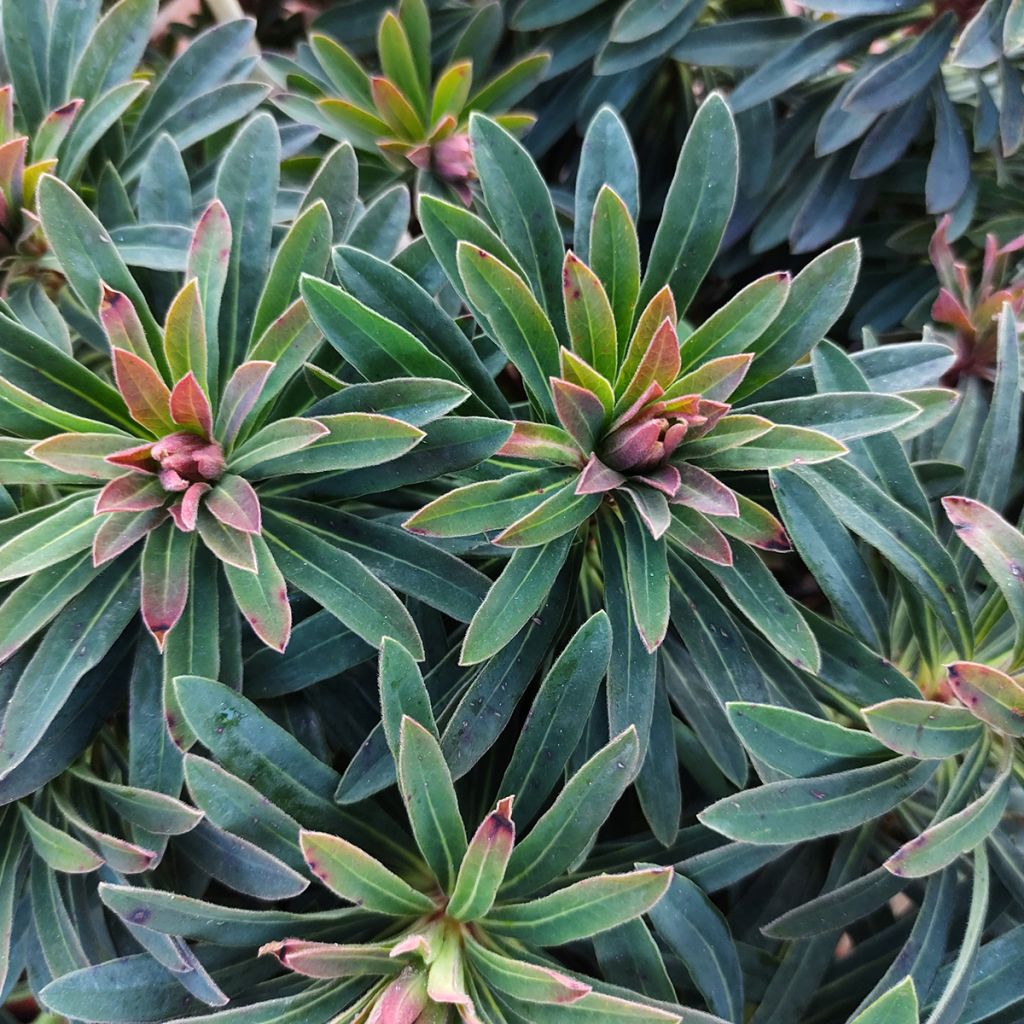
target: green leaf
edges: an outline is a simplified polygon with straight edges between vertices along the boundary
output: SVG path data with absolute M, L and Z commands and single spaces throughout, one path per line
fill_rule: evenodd
M 795 605 L 756 553 L 742 544 L 733 548 L 733 566 L 724 566 L 704 561 L 701 565 L 712 575 L 739 609 L 779 652 L 795 665 L 813 672 L 820 666 L 821 658 L 819 648 L 812 632 Z
M 390 491 L 412 484 L 433 480 L 442 474 L 453 473 L 472 467 L 493 455 L 509 438 L 511 431 L 510 424 L 487 417 L 444 417 L 425 426 L 426 436 L 407 454 L 378 467 L 349 471 L 334 477 L 317 480 L 316 493 L 338 497 L 353 497 Z
M 312 416 L 350 412 L 370 412 L 393 417 L 414 426 L 424 426 L 435 422 L 460 405 L 467 399 L 466 389 L 460 385 L 444 380 L 429 378 L 400 378 L 378 383 L 363 383 L 351 385 L 317 402 L 308 412 Z
M 246 475 L 253 467 L 270 463 L 283 456 L 290 455 L 307 447 L 327 432 L 327 428 L 316 420 L 303 417 L 289 417 L 275 421 L 260 429 L 236 449 L 229 458 L 227 468 L 236 473 Z
M 323 274 L 328 264 L 331 240 L 331 218 L 324 200 L 317 200 L 295 219 L 279 246 L 273 260 L 254 315 L 251 331 L 252 338 L 260 338 L 275 319 L 287 309 L 298 295 L 299 281 L 304 274 L 319 276 Z
M 751 369 L 735 396 L 737 400 L 751 394 L 786 371 L 814 348 L 843 312 L 855 284 L 860 262 L 860 252 L 858 242 L 842 242 L 823 253 L 804 268 L 793 281 L 781 312 L 750 346 L 757 356 Z
M 221 828 L 243 837 L 297 870 L 303 867 L 304 862 L 299 852 L 298 840 L 300 826 L 294 819 L 272 803 L 251 785 L 212 762 L 193 754 L 185 754 L 184 759 L 184 777 L 193 803 L 208 819 Z
M 220 379 L 226 379 L 236 365 L 239 355 L 249 347 L 257 304 L 268 273 L 274 206 L 279 182 L 280 144 L 279 132 L 273 119 L 268 113 L 259 113 L 246 122 L 225 151 L 218 168 L 214 189 L 215 196 L 222 203 L 231 227 L 231 247 L 222 299 L 219 304 L 219 327 L 217 333 L 220 364 Z
M 600 108 L 588 124 L 582 145 L 579 169 L 576 180 L 573 248 L 580 259 L 591 264 L 597 259 L 600 249 L 594 245 L 594 231 L 600 236 L 604 230 L 596 225 L 607 216 L 607 211 L 600 209 L 615 196 L 624 206 L 627 220 L 636 221 L 639 209 L 637 160 L 627 128 L 618 113 L 609 105 Z M 607 239 L 597 238 L 598 245 L 603 244 Z
M 974 973 L 989 907 L 990 891 L 990 877 L 987 853 L 984 845 L 980 845 L 974 853 L 971 880 L 970 906 L 966 923 L 958 951 L 949 971 L 943 978 L 942 990 L 927 1019 L 928 1024 L 955 1024 L 959 1020 L 969 997 L 969 986 Z
M 396 377 L 434 377 L 461 383 L 457 373 L 444 361 L 436 356 L 417 338 L 404 328 L 377 313 L 338 287 L 308 276 L 302 278 L 301 291 L 311 315 L 328 340 L 363 377 L 370 381 Z
M 1013 677 L 990 666 L 968 662 L 958 662 L 947 666 L 949 685 L 954 694 L 974 717 L 1007 736 L 1016 737 L 1024 736 L 1024 687 Z
M 258 637 L 273 650 L 284 651 L 291 634 L 292 617 L 285 581 L 263 536 L 255 535 L 252 539 L 257 564 L 255 573 L 245 572 L 225 562 L 224 572 L 236 602 L 245 619 Z
M 506 957 L 487 948 L 470 938 L 467 944 L 468 958 L 490 988 L 530 1003 L 555 1004 L 570 1004 L 592 990 L 590 986 L 547 967 Z
M 178 676 L 173 683 L 180 710 L 197 737 L 227 771 L 252 785 L 264 798 L 308 829 L 328 829 L 362 845 L 371 845 L 378 854 L 388 853 L 392 860 L 405 865 L 417 863 L 404 850 L 408 841 L 389 818 L 386 828 L 372 809 L 363 808 L 358 816 L 349 814 L 335 805 L 332 799 L 339 780 L 336 772 L 311 753 L 293 735 L 264 715 L 254 704 L 221 683 L 195 676 Z
M 387 976 L 398 973 L 402 967 L 401 961 L 390 956 L 391 946 L 385 943 L 377 944 L 340 944 L 286 939 L 278 943 L 270 943 L 260 948 L 261 956 L 271 952 L 287 968 L 305 977 L 322 978 Z
M 11 957 L 14 919 L 23 888 L 24 876 L 21 866 L 27 851 L 21 818 L 12 805 L 5 807 L 0 818 L 0 985 L 6 987 L 15 981 L 13 972 L 18 970 L 15 960 Z
M 543 469 L 509 474 L 494 480 L 485 480 L 458 488 L 429 503 L 404 522 L 404 528 L 414 533 L 432 537 L 462 537 L 502 530 L 529 513 L 555 491 L 563 488 L 571 471 L 567 469 Z
M 510 796 L 499 801 L 498 807 L 485 818 L 471 840 L 461 864 L 446 912 L 453 919 L 463 921 L 480 920 L 490 911 L 504 876 L 515 838 L 515 827 L 511 817 L 513 801 Z
M 0 663 L 4 662 L 37 632 L 41 629 L 77 594 L 81 591 L 96 574 L 90 553 L 84 553 L 75 558 L 66 559 L 49 569 L 32 574 L 8 593 L 0 607 Z
M 105 800 L 126 820 L 152 833 L 159 835 L 182 835 L 193 829 L 202 818 L 202 814 L 170 795 L 137 787 L 118 784 L 100 778 L 83 767 L 72 768 L 74 775 L 99 791 Z
M 697 816 L 702 823 L 732 839 L 759 844 L 776 845 L 797 842 L 850 830 L 883 815 L 926 784 L 938 768 L 936 762 L 918 762 L 911 758 L 898 758 L 884 763 L 814 778 L 783 780 L 740 793 L 717 802 Z
M 790 276 L 786 273 L 772 273 L 759 278 L 744 288 L 681 342 L 681 371 L 685 372 L 711 359 L 743 353 L 773 322 L 786 303 L 790 289 Z
M 539 171 L 526 150 L 510 133 L 485 116 L 475 112 L 470 118 L 470 135 L 475 163 L 487 208 L 504 242 L 524 270 L 534 296 L 546 313 L 559 337 L 564 337 L 560 273 L 563 256 L 563 243 L 549 191 Z
M 206 940 L 229 946 L 258 946 L 266 942 L 287 937 L 300 938 L 322 934 L 324 928 L 344 922 L 353 913 L 351 909 L 298 913 L 275 910 L 255 910 L 226 907 L 173 893 L 145 887 L 100 883 L 99 894 L 103 904 L 125 921 L 166 934 Z
M 74 808 L 56 793 L 53 801 L 64 818 L 73 829 L 87 837 L 98 849 L 110 869 L 125 875 L 143 872 L 149 869 L 159 856 L 157 852 L 100 831 L 76 813 Z
M 918 1001 L 913 979 L 908 976 L 897 985 L 872 1002 L 866 1009 L 852 1020 L 850 1024 L 919 1024 Z
M 356 558 L 268 507 L 265 511 L 264 533 L 286 578 L 301 590 L 317 600 L 346 626 L 372 646 L 379 647 L 385 636 L 393 636 L 419 659 L 423 658 L 423 645 L 411 616 L 392 591 L 373 576 Z
M 972 644 L 972 632 L 962 583 L 949 556 L 926 525 L 891 498 L 866 476 L 843 459 L 815 466 L 790 469 L 812 486 L 850 530 L 878 549 L 921 594 L 935 610 L 949 638 L 962 651 L 970 651 Z
M 641 917 L 595 936 L 592 941 L 602 976 L 612 984 L 640 993 L 649 998 L 672 1002 L 676 999 L 675 990 L 669 977 L 660 948 L 653 938 L 647 925 Z
M 299 839 L 303 854 L 310 869 L 326 886 L 343 899 L 371 911 L 389 916 L 409 917 L 432 913 L 435 908 L 433 902 L 426 896 L 414 889 L 378 861 L 352 844 L 336 836 L 302 830 Z
M 494 933 L 534 945 L 553 946 L 588 937 L 623 923 L 651 910 L 667 892 L 673 875 L 672 868 L 656 867 L 618 875 L 599 875 L 565 887 L 551 894 L 525 903 L 504 905 L 492 911 L 486 919 L 486 928 Z
M 636 229 L 625 201 L 609 187 L 602 187 L 595 202 L 589 236 L 589 258 L 592 269 L 603 285 L 615 316 L 618 353 L 620 357 L 625 353 L 631 335 L 634 313 L 640 289 L 640 253 Z
M 335 472 L 380 465 L 409 452 L 424 436 L 424 431 L 392 417 L 355 412 L 321 416 L 317 420 L 327 431 L 300 451 L 259 462 L 247 470 L 247 475 L 253 479 L 292 474 Z
M 120 0 L 105 15 L 91 33 L 87 45 L 77 63 L 69 88 L 70 95 L 83 97 L 90 100 L 111 86 L 127 79 L 135 69 L 142 56 L 150 35 L 157 8 L 156 0 Z
M 514 637 L 543 603 L 569 553 L 573 535 L 566 534 L 547 544 L 516 550 L 487 594 L 469 625 L 459 658 L 461 665 L 474 665 L 496 654 Z
M 738 954 L 724 917 L 698 886 L 681 874 L 673 872 L 669 888 L 662 900 L 650 910 L 650 918 L 658 935 L 673 953 L 682 960 L 712 1012 L 736 1024 L 743 1020 L 744 986 Z
M 778 425 L 746 442 L 700 459 L 701 466 L 710 470 L 744 471 L 810 465 L 831 461 L 847 453 L 848 449 L 843 443 L 819 431 L 796 426 Z M 714 442 L 714 430 L 709 439 Z
M 419 849 L 445 893 L 452 893 L 460 866 L 467 850 L 467 841 L 451 777 L 437 740 L 430 731 L 408 716 L 404 716 L 401 725 L 398 764 L 399 786 Z
M 945 758 L 964 753 L 981 738 L 985 727 L 966 709 L 931 701 L 897 698 L 865 708 L 861 712 L 872 734 L 888 747 L 898 753 L 922 759 Z
M 665 1010 L 630 999 L 598 992 L 591 992 L 574 1002 L 567 1004 L 530 1003 L 507 996 L 501 999 L 502 1007 L 510 1013 L 515 1013 L 516 1024 L 527 1020 L 532 1024 L 626 1024 L 680 1024 L 679 1014 L 671 1010 Z M 700 1024 L 695 1017 L 695 1024 Z
M 111 87 L 98 96 L 74 121 L 69 134 L 62 145 L 58 168 L 63 180 L 74 181 L 78 178 L 83 166 L 104 135 L 122 118 L 130 107 L 147 88 L 148 83 L 141 81 L 127 81 Z M 165 236 L 171 232 L 166 230 L 161 233 Z M 124 250 L 118 247 L 124 259 Z
M 670 285 L 680 314 L 686 310 L 714 259 L 732 212 L 736 193 L 738 170 L 738 139 L 732 115 L 722 96 L 715 92 L 702 104 L 690 125 L 664 205 L 661 220 L 654 238 L 639 297 L 639 307 L 643 308 L 664 285 Z
M 566 317 L 572 350 L 607 380 L 614 381 L 617 370 L 617 332 L 615 316 L 602 283 L 592 270 L 570 251 L 566 256 L 563 272 L 563 291 Z
M 165 321 L 164 340 L 164 353 L 173 380 L 178 381 L 191 372 L 203 390 L 207 390 L 207 343 L 198 281 L 191 277 L 169 306 Z
M 517 845 L 510 860 L 501 892 L 502 898 L 522 898 L 542 888 L 571 866 L 586 848 L 610 814 L 617 801 L 634 777 L 638 767 L 639 743 L 636 727 L 631 726 L 592 756 L 570 779 L 552 805 Z
M 1010 795 L 1012 774 L 1012 752 L 1008 747 L 1003 769 L 983 795 L 958 812 L 932 825 L 917 837 L 906 843 L 886 860 L 884 866 L 896 876 L 914 878 L 927 876 L 949 865 L 961 855 L 979 846 L 997 828 L 1005 810 Z
M 341 285 L 356 298 L 414 335 L 452 368 L 472 391 L 465 410 L 478 414 L 488 412 L 503 418 L 511 418 L 510 408 L 486 365 L 464 333 L 427 290 L 396 266 L 350 246 L 339 246 L 334 251 L 334 263 Z M 387 409 L 380 407 L 371 411 L 386 413 Z
M 178 529 L 172 521 L 165 521 L 162 525 L 147 533 L 142 553 L 140 603 L 143 621 L 155 640 L 159 649 L 163 651 L 166 637 L 182 616 L 188 598 L 194 540 L 194 535 Z
M 289 899 L 305 891 L 309 884 L 308 879 L 271 854 L 245 839 L 219 828 L 210 822 L 203 819 L 195 828 L 179 839 L 175 845 L 182 855 L 227 888 L 257 899 L 271 901 Z
M 18 804 L 18 808 L 35 852 L 52 870 L 64 873 L 79 874 L 91 872 L 99 867 L 104 863 L 103 859 L 82 843 L 36 815 L 24 804 Z
M 186 276 L 197 280 L 200 303 L 204 317 L 204 330 L 206 342 L 206 378 L 209 391 L 213 396 L 219 392 L 220 370 L 220 334 L 219 323 L 232 243 L 232 225 L 227 211 L 220 200 L 214 199 L 204 210 L 196 224 L 187 263 Z
M 660 645 L 667 631 L 669 619 L 669 577 L 667 561 L 667 544 L 665 540 L 654 538 L 632 505 L 627 502 L 622 507 L 628 590 L 635 623 L 647 651 L 653 653 Z
M 616 735 L 631 727 L 636 729 L 639 746 L 636 768 L 641 765 L 645 756 L 655 700 L 657 656 L 646 649 L 637 630 L 628 593 L 628 569 L 624 535 L 617 517 L 609 513 L 598 516 L 599 546 L 604 576 L 604 602 L 612 629 L 612 652 L 607 675 L 606 694 L 610 734 Z
M 753 757 L 791 777 L 802 777 L 842 770 L 864 761 L 877 761 L 889 756 L 888 749 L 867 733 L 846 728 L 835 723 L 793 709 L 762 704 L 731 702 L 727 704 L 728 719 Z
M 465 299 L 456 258 L 458 243 L 465 241 L 492 254 L 522 277 L 527 275 L 503 241 L 485 221 L 463 207 L 426 194 L 421 194 L 419 204 L 419 216 L 422 228 L 429 245 L 452 287 Z M 561 246 L 557 258 L 562 259 Z
M 537 53 L 522 58 L 509 66 L 479 89 L 469 100 L 467 106 L 468 110 L 494 113 L 496 121 L 501 122 L 504 116 L 515 118 L 519 116 L 515 111 L 503 116 L 502 111 L 516 104 L 530 93 L 543 77 L 551 59 L 549 53 Z
M 464 622 L 470 621 L 487 592 L 489 581 L 486 576 L 451 554 L 386 522 L 366 518 L 311 502 L 278 499 L 273 502 L 273 510 L 312 530 L 322 539 L 356 557 L 380 582 Z
M 37 201 L 41 223 L 51 249 L 59 262 L 62 271 L 89 314 L 95 318 L 99 310 L 103 284 L 126 294 L 140 317 L 151 350 L 160 351 L 161 331 L 151 313 L 140 289 L 119 255 L 106 229 L 72 190 L 55 176 L 44 175 L 39 184 Z M 120 8 L 137 1 L 121 0 Z
M 576 571 L 574 560 L 565 564 L 538 610 L 505 647 L 483 665 L 458 699 L 442 735 L 442 748 L 455 779 L 463 777 L 495 743 L 511 719 L 519 702 L 540 668 L 560 629 Z M 441 663 L 438 667 L 438 685 L 442 685 Z
M 490 335 L 520 372 L 537 408 L 551 418 L 554 412 L 550 393 L 549 378 L 559 374 L 558 343 L 551 321 L 525 283 L 515 272 L 490 253 L 467 242 L 459 242 L 457 250 L 457 261 L 460 276 L 468 298 L 481 313 Z
M 919 411 L 914 403 L 895 395 L 884 395 L 867 392 L 832 392 L 822 395 L 813 395 L 745 405 L 744 412 L 765 417 L 774 423 L 814 429 L 841 441 L 857 438 L 896 429 L 915 418 Z
M 551 494 L 542 503 L 512 524 L 494 539 L 495 544 L 517 548 L 526 548 L 542 545 L 546 546 L 564 537 L 572 537 L 578 528 L 584 523 L 600 508 L 603 498 L 602 494 L 580 494 L 576 493 L 577 479 L 572 479 L 560 489 Z
M 885 651 L 889 645 L 889 610 L 876 581 L 855 541 L 828 505 L 808 483 L 791 473 L 783 471 L 771 473 L 772 493 L 790 538 L 832 605 L 834 611 L 861 640 L 878 650 Z
M 0 771 L 6 777 L 31 754 L 87 672 L 102 660 L 138 610 L 138 572 L 136 560 L 127 557 L 113 562 L 68 603 L 49 627 L 44 638 L 25 667 L 14 690 L 7 700 L 6 713 L 0 733 Z
M 568 762 L 586 727 L 587 720 L 607 668 L 611 652 L 611 629 L 606 612 L 600 611 L 591 616 L 572 637 L 548 672 L 540 686 L 498 789 L 502 794 L 516 794 L 516 816 L 522 824 L 531 821 L 556 785 L 558 775 Z
M 786 912 L 762 927 L 762 932 L 768 937 L 788 940 L 801 939 L 834 931 L 861 919 L 885 904 L 894 896 L 903 891 L 909 883 L 894 876 L 882 866 L 865 875 L 825 892 Z
M 1024 537 L 994 510 L 970 498 L 951 496 L 942 499 L 942 505 L 959 538 L 979 559 L 1004 597 L 1016 627 L 1016 637 L 1013 656 L 1015 662 L 1024 654 Z
M 384 637 L 379 660 L 379 685 L 381 708 L 381 721 L 388 745 L 396 764 L 400 746 L 401 724 L 407 716 L 429 731 L 435 739 L 439 738 L 429 695 L 418 666 L 412 656 L 401 644 L 389 637 Z

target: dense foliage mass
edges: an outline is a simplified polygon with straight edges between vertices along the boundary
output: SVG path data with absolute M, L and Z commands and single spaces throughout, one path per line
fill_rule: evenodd
M 1021 443 L 1024 214 L 1024 1 L 813 0 L 802 5 L 671 0 L 402 0 L 393 10 L 379 0 L 0 0 L 0 1023 L 196 1024 L 1018 1024 L 1024 1020 L 1024 759 L 1024 451 Z

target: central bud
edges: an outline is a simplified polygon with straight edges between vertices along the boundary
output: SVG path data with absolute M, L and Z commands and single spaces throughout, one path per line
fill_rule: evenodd
M 194 483 L 211 483 L 219 479 L 225 468 L 225 460 L 221 446 L 215 441 L 211 441 L 189 432 L 183 431 L 165 436 L 152 445 L 150 454 L 159 465 L 158 475 L 162 487 L 168 492 L 184 492 Z
M 444 180 L 453 183 L 462 183 L 475 178 L 475 169 L 469 137 L 465 134 L 458 134 L 438 141 L 432 146 L 433 167 L 436 174 Z

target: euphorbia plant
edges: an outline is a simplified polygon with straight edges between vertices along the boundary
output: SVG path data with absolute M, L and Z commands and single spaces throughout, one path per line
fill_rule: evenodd
M 348 628 L 349 644 L 365 659 L 386 635 L 396 635 L 418 654 L 423 648 L 413 619 L 389 583 L 467 619 L 487 580 L 452 557 L 390 528 L 415 546 L 384 565 L 372 547 L 389 528 L 334 509 L 331 527 L 304 525 L 322 507 L 288 497 L 322 478 L 338 482 L 407 453 L 423 436 L 422 428 L 463 402 L 467 391 L 451 381 L 405 380 L 397 387 L 346 387 L 325 371 L 314 389 L 303 370 L 323 340 L 296 294 L 301 270 L 324 271 L 332 237 L 324 196 L 340 206 L 355 199 L 335 195 L 316 179 L 294 223 L 270 258 L 279 143 L 274 122 L 264 115 L 247 124 L 224 153 L 212 202 L 196 226 L 189 254 L 187 279 L 160 322 L 96 219 L 65 184 L 49 176 L 40 185 L 40 214 L 53 254 L 79 301 L 109 338 L 112 384 L 49 341 L 5 313 L 0 351 L 0 413 L 4 430 L 2 478 L 22 512 L 4 519 L 1 560 L 3 580 L 18 581 L 0 606 L 0 661 L 8 661 L 13 690 L 0 743 L 0 758 L 8 772 L 24 762 L 97 664 L 112 667 L 130 621 L 141 605 L 147 626 L 166 650 L 157 670 L 166 687 L 176 673 L 240 662 L 239 606 L 257 635 L 277 650 L 288 642 L 291 615 L 286 579 Z M 507 428 L 487 423 L 488 435 L 476 460 L 494 452 Z M 44 700 L 33 686 L 41 671 L 52 681 Z M 255 165 L 262 169 L 257 184 L 240 189 Z M 166 708 L 171 726 L 181 718 Z M 80 656 L 63 658 L 70 645 Z
M 60 270 L 47 255 L 48 248 L 34 199 L 40 174 L 52 173 L 74 188 L 100 216 L 129 263 L 161 269 L 178 260 L 185 228 L 172 209 L 153 199 L 154 192 L 167 197 L 187 174 L 182 153 L 219 131 L 246 116 L 268 92 L 264 84 L 244 80 L 245 68 L 235 52 L 251 41 L 255 23 L 245 18 L 215 26 L 202 34 L 164 67 L 142 64 L 157 13 L 157 0 L 120 0 L 102 11 L 100 5 L 5 4 L 3 9 L 4 53 L 9 80 L 0 88 L 0 249 L 6 293 L 17 280 L 22 288 L 40 279 L 52 294 L 60 281 Z M 19 312 L 46 302 L 35 293 L 30 300 L 15 291 L 13 300 Z
M 634 771 L 640 747 L 634 728 L 615 738 L 578 767 L 542 815 L 535 800 L 523 820 L 536 819 L 530 829 L 517 829 L 514 797 L 502 798 L 470 837 L 440 745 L 427 691 L 411 654 L 391 639 L 384 642 L 380 666 L 382 720 L 412 838 L 395 825 L 386 835 L 374 835 L 376 819 L 366 806 L 349 814 L 308 797 L 333 774 L 241 696 L 210 680 L 184 676 L 176 682 L 187 720 L 220 765 L 190 754 L 186 771 L 193 794 L 216 821 L 241 794 L 239 773 L 276 755 L 277 773 L 254 772 L 251 782 L 263 796 L 248 822 L 237 821 L 230 827 L 257 837 L 272 823 L 274 854 L 318 880 L 348 907 L 325 905 L 323 896 L 287 912 L 256 913 L 249 928 L 231 907 L 175 897 L 173 893 L 127 884 L 102 885 L 102 900 L 126 923 L 173 935 L 209 934 L 244 947 L 265 936 L 261 950 L 301 977 L 269 989 L 258 1012 L 306 1012 L 320 1006 L 333 1020 L 385 1024 L 437 1021 L 680 1021 L 674 1000 L 646 998 L 566 967 L 557 949 L 631 922 L 644 931 L 640 918 L 658 904 L 672 881 L 672 868 L 649 865 L 612 872 L 589 866 L 587 853 Z M 83 989 L 117 962 L 59 978 L 44 994 L 45 1002 L 61 1013 L 80 1003 Z M 556 780 L 546 777 L 545 790 L 556 788 Z
M 203 295 L 209 307 L 217 303 L 231 245 L 231 225 L 223 205 L 215 201 L 199 219 L 190 252 L 188 281 L 172 302 L 163 330 L 125 294 L 101 282 L 103 292 L 98 314 L 109 343 L 117 394 L 111 426 L 81 423 L 78 430 L 56 432 L 26 447 L 25 454 L 77 485 L 83 478 L 103 482 L 96 495 L 79 496 L 66 508 L 82 519 L 79 544 L 91 541 L 93 565 L 98 568 L 143 539 L 141 605 L 143 620 L 161 648 L 187 604 L 195 535 L 222 564 L 236 601 L 256 634 L 269 645 L 283 651 L 290 633 L 291 617 L 284 579 L 262 535 L 261 504 L 253 484 L 304 469 L 293 455 L 325 437 L 336 455 L 331 469 L 352 468 L 404 453 L 423 435 L 419 429 L 389 417 L 354 412 L 324 417 L 268 417 L 273 400 L 300 364 L 290 349 L 307 320 L 300 302 L 271 317 L 265 308 L 260 319 L 268 326 L 220 386 L 216 342 L 208 337 Z M 38 538 L 33 532 L 19 538 L 25 556 L 8 564 L 5 576 L 15 579 L 46 568 L 54 561 L 46 546 L 46 526 Z M 54 178 L 42 183 L 47 222 L 52 226 L 62 213 L 81 216 L 85 212 Z M 324 203 L 309 213 L 329 224 Z M 58 548 L 60 557 L 74 555 L 76 546 Z M 98 378 L 89 386 L 98 393 L 104 388 Z M 317 339 L 308 329 L 300 345 Z
M 506 111 L 531 91 L 550 61 L 546 53 L 525 57 L 488 81 L 480 81 L 486 65 L 472 59 L 475 44 L 470 37 L 456 43 L 447 66 L 434 80 L 432 76 L 430 15 L 424 0 L 402 0 L 397 12 L 386 12 L 377 31 L 379 73 L 368 73 L 340 42 L 319 33 L 311 36 L 307 60 L 300 64 L 278 58 L 269 62 L 289 91 L 274 99 L 282 109 L 301 122 L 312 122 L 331 138 L 349 141 L 361 152 L 377 158 L 386 176 L 417 176 L 420 189 L 450 191 L 469 204 L 471 183 L 476 177 L 468 135 L 468 121 L 471 111 L 489 112 L 510 130 L 524 130 L 535 120 L 529 113 Z
M 577 189 L 576 251 L 562 256 L 547 200 L 518 145 L 496 125 L 480 117 L 472 124 L 485 200 L 501 236 L 434 199 L 423 199 L 421 213 L 428 239 L 457 289 L 521 377 L 528 405 L 485 479 L 443 496 L 407 520 L 407 529 L 439 536 L 481 534 L 514 554 L 467 634 L 461 657 L 470 664 L 494 653 L 535 612 L 576 538 L 585 541 L 600 523 L 602 560 L 624 552 L 630 616 L 648 652 L 658 648 L 668 624 L 667 548 L 670 544 L 700 560 L 729 568 L 735 541 L 771 550 L 786 550 L 785 534 L 769 510 L 723 481 L 723 475 L 833 459 L 847 450 L 839 438 L 875 428 L 837 422 L 876 412 L 887 423 L 912 418 L 917 410 L 899 399 L 878 396 L 845 415 L 846 399 L 837 398 L 830 413 L 821 400 L 759 403 L 750 397 L 818 342 L 842 295 L 823 301 L 824 286 L 849 287 L 855 265 L 855 249 L 846 246 L 826 255 L 792 284 L 786 274 L 766 275 L 692 332 L 680 320 L 717 248 L 732 203 L 735 135 L 725 104 L 713 96 L 703 108 L 688 137 L 645 272 L 641 273 L 628 142 L 608 110 L 595 121 L 593 147 L 603 136 L 607 149 L 582 166 Z M 614 153 L 625 169 L 612 184 L 601 177 Z M 812 322 L 798 314 L 806 302 L 816 306 Z
M 996 319 L 1004 303 L 1009 303 L 1013 313 L 1018 315 L 1024 306 L 1024 286 L 1010 258 L 1024 247 L 1024 235 L 1001 245 L 993 234 L 986 235 L 980 279 L 972 284 L 967 263 L 957 260 L 947 237 L 951 220 L 948 215 L 940 221 L 931 239 L 929 254 L 940 283 L 939 293 L 932 306 L 931 315 L 945 337 L 948 332 L 956 357 L 944 380 L 954 384 L 962 377 L 977 377 L 990 382 L 996 373 L 997 333 Z

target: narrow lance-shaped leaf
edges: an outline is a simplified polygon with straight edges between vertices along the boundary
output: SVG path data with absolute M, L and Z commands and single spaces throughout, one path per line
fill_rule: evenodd
M 491 908 L 502 881 L 515 840 L 515 827 L 511 817 L 513 800 L 510 796 L 499 801 L 497 808 L 486 817 L 470 841 L 459 870 L 446 913 L 457 920 L 472 921 L 484 917 Z
M 907 976 L 904 980 L 874 1001 L 851 1021 L 851 1024 L 919 1024 L 917 995 L 912 976 Z
M 935 702 L 903 698 L 897 698 L 862 709 L 862 713 L 870 731 L 888 747 L 902 754 L 919 758 L 946 758 L 965 752 L 981 737 L 984 726 L 969 710 Z
M 177 380 L 191 372 L 203 390 L 207 390 L 207 341 L 203 307 L 198 280 L 194 277 L 189 279 L 172 301 L 167 313 L 164 332 L 164 353 L 173 380 Z
M 895 875 L 903 877 L 924 877 L 944 868 L 961 855 L 978 846 L 997 828 L 1007 805 L 1011 790 L 1012 749 L 1008 744 L 1005 752 L 1003 769 L 983 795 L 960 811 L 931 826 L 914 839 L 906 843 L 885 861 L 885 867 Z
M 467 848 L 467 841 L 452 780 L 438 742 L 428 730 L 406 715 L 402 720 L 398 764 L 399 786 L 420 851 L 445 892 L 451 893 Z
M 188 596 L 193 538 L 175 527 L 172 522 L 167 523 L 148 534 L 143 552 L 141 572 L 142 576 L 141 603 L 143 619 L 159 648 L 163 649 L 166 635 L 176 624 L 183 613 Z
M 558 342 L 550 320 L 523 280 L 495 256 L 483 249 L 465 242 L 459 242 L 457 252 L 458 269 L 468 297 L 483 315 L 493 338 L 520 372 L 538 409 L 550 416 L 553 410 L 548 384 L 549 378 L 558 374 Z
M 792 779 L 768 784 L 721 800 L 698 815 L 700 822 L 732 839 L 752 843 L 772 845 L 803 841 L 852 829 L 887 812 L 926 784 L 937 769 L 938 762 L 900 758 L 880 764 L 808 779 Z
M 300 846 L 309 868 L 325 885 L 342 898 L 371 911 L 391 916 L 418 916 L 432 911 L 435 905 L 428 897 L 414 889 L 378 861 L 349 842 L 337 836 L 303 830 L 299 836 Z
M 18 804 L 18 809 L 36 854 L 42 858 L 50 868 L 58 872 L 76 874 L 87 873 L 96 869 L 104 863 L 103 859 L 82 843 L 35 814 L 24 804 Z
M 617 875 L 601 875 L 570 885 L 551 894 L 525 903 L 504 905 L 487 916 L 487 927 L 496 933 L 535 945 L 552 946 L 587 937 L 606 930 L 640 915 L 655 906 L 668 889 L 673 872 L 671 868 L 658 867 Z
M 713 93 L 701 106 L 692 123 L 680 155 L 651 251 L 639 298 L 642 306 L 665 284 L 670 285 L 681 311 L 686 309 L 716 255 L 733 207 L 736 192 L 738 171 L 738 137 L 732 115 L 722 96 Z
M 281 652 L 287 646 L 291 633 L 292 616 L 285 580 L 265 540 L 256 534 L 252 539 L 256 560 L 256 569 L 254 573 L 244 571 L 224 562 L 224 570 L 234 598 L 247 622 L 259 638 L 270 647 Z
M 942 499 L 943 507 L 960 540 L 977 555 L 1004 597 L 1016 626 L 1016 638 L 1014 648 L 1014 661 L 1019 660 L 1024 651 L 1024 537 L 996 512 L 985 505 L 967 497 L 951 496 Z
M 510 641 L 541 605 L 567 558 L 572 538 L 569 533 L 545 545 L 517 550 L 491 588 L 469 625 L 459 659 L 461 664 L 475 664 L 497 653 Z
M 591 992 L 590 985 L 544 966 L 509 958 L 485 947 L 471 938 L 468 944 L 469 959 L 487 983 L 496 990 L 530 1003 L 566 1005 L 574 1002 Z
M 232 245 L 232 231 L 227 212 L 221 202 L 215 199 L 204 211 L 197 222 L 188 256 L 186 276 L 197 281 L 199 303 L 203 312 L 206 359 L 206 384 L 211 394 L 219 394 L 219 338 L 218 323 Z
M 1007 736 L 1018 738 L 1024 735 L 1024 687 L 1014 678 L 990 666 L 969 662 L 958 662 L 947 666 L 947 676 L 949 685 L 954 694 L 974 717 Z

